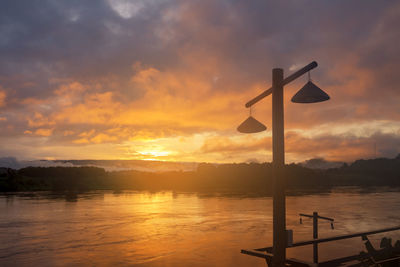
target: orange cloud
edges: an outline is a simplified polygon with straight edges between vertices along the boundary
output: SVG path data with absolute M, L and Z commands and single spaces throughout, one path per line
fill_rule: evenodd
M 271 159 L 271 139 L 269 131 L 266 137 L 238 136 L 235 132 L 236 126 L 248 115 L 243 105 L 250 97 L 258 94 L 266 88 L 256 82 L 245 91 L 214 91 L 215 81 L 211 76 L 207 79 L 200 73 L 189 73 L 183 70 L 174 70 L 162 71 L 152 67 L 145 67 L 137 63 L 133 68 L 136 72 L 131 78 L 129 86 L 143 90 L 143 94 L 139 97 L 122 100 L 118 91 L 101 91 L 103 87 L 86 85 L 76 82 L 68 82 L 57 87 L 52 97 L 40 104 L 50 106 L 54 102 L 58 103 L 65 97 L 66 101 L 46 111 L 48 116 L 36 111 L 28 120 L 28 125 L 32 128 L 51 126 L 51 130 L 43 128 L 32 131 L 37 135 L 57 138 L 73 145 L 85 146 L 89 145 L 112 144 L 126 146 L 126 150 L 120 154 L 121 157 L 147 159 L 210 161 L 222 162 L 255 160 L 262 161 Z M 308 158 L 323 157 L 329 160 L 350 160 L 371 154 L 370 146 L 363 145 L 370 137 L 361 137 L 345 138 L 341 135 L 347 131 L 356 132 L 348 125 L 334 127 L 329 119 L 325 128 L 338 131 L 332 135 L 327 135 L 321 120 L 337 115 L 329 111 L 334 108 L 331 103 L 317 104 L 307 106 L 291 104 L 288 92 L 285 99 L 287 103 L 286 126 L 288 130 L 286 148 L 288 161 L 302 161 Z M 259 104 L 253 111 L 258 119 L 263 120 L 270 128 L 271 122 L 271 99 L 265 99 L 266 105 Z M 369 107 L 364 104 L 355 109 L 356 114 L 367 114 Z M 204 132 L 203 138 L 197 140 L 198 144 L 193 146 L 192 135 Z M 388 128 L 394 125 L 389 122 L 388 126 L 381 124 L 370 127 Z M 148 143 L 151 140 L 158 142 L 158 146 Z M 176 138 L 182 140 L 178 149 Z M 131 146 L 139 148 L 132 151 Z M 289 93 L 294 88 L 288 87 Z M 295 128 L 297 132 L 290 132 Z M 182 139 L 183 135 L 189 139 Z M 297 133 L 301 129 L 302 134 Z
M 38 127 L 54 125 L 55 123 L 55 122 L 50 120 L 49 118 L 38 112 L 36 112 L 29 118 L 28 119 L 28 126 L 31 127 Z
M 5 91 L 1 90 L 0 89 L 0 107 L 4 106 L 5 105 L 6 93 Z M 0 88 L 1 89 L 1 85 Z
M 41 129 L 37 129 L 34 133 L 37 135 L 41 136 L 48 137 L 52 135 L 54 129 L 50 129 L 40 128 Z

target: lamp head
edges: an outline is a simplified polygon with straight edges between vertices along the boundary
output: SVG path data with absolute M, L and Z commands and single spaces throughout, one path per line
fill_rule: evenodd
M 292 97 L 291 101 L 295 103 L 315 103 L 325 101 L 330 99 L 329 95 L 327 94 L 317 86 L 313 83 L 309 81 Z
M 260 122 L 258 121 L 250 115 L 248 118 L 237 127 L 237 130 L 242 133 L 257 133 L 263 131 L 267 129 L 267 127 Z

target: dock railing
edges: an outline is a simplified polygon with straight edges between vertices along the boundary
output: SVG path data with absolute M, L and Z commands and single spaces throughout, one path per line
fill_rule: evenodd
M 380 229 L 363 232 L 354 233 L 335 236 L 325 238 L 321 238 L 303 241 L 293 243 L 287 248 L 291 248 L 309 245 L 317 245 L 323 243 L 341 240 L 371 235 L 399 230 L 400 230 L 400 225 L 393 227 Z M 360 259 L 360 254 L 348 256 L 342 258 L 338 258 L 323 262 L 318 263 L 306 262 L 301 261 L 292 259 L 287 259 L 286 261 L 289 266 L 339 266 L 344 263 L 354 261 Z M 266 260 L 268 265 L 273 257 L 272 251 L 272 247 L 265 247 L 263 248 L 253 249 L 247 250 L 245 249 L 241 250 L 241 253 L 262 258 Z M 359 265 L 355 264 L 354 266 L 362 266 L 361 264 Z

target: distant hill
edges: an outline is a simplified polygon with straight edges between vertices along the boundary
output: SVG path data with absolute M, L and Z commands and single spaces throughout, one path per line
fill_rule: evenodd
M 196 169 L 198 164 L 191 162 L 181 162 L 159 161 L 133 160 L 56 160 L 52 162 L 59 163 L 70 163 L 74 166 L 94 166 L 103 168 L 107 170 L 117 171 L 120 170 L 135 170 L 149 172 L 154 172 L 177 171 L 192 171 Z
M 310 159 L 303 162 L 298 163 L 298 164 L 308 168 L 315 169 L 323 169 L 338 168 L 344 165 L 346 163 L 344 162 L 328 161 L 322 158 L 313 158 L 315 159 Z
M 86 166 L 103 168 L 107 171 L 134 170 L 146 172 L 184 171 L 195 171 L 200 163 L 194 162 L 180 162 L 158 161 L 134 160 L 94 160 L 90 159 L 84 160 L 76 160 L 72 159 L 68 160 L 43 160 L 19 161 L 15 158 L 11 157 L 6 157 L 4 158 L 0 158 L 0 167 L 5 167 L 7 168 L 18 169 L 29 167 L 81 167 Z M 335 161 L 328 161 L 322 158 L 313 158 L 297 164 L 310 169 L 323 169 L 338 168 L 348 163 Z M 261 163 L 253 160 L 245 163 Z
M 103 168 L 108 171 L 133 170 L 148 172 L 180 171 L 194 171 L 197 167 L 198 163 L 190 162 L 177 162 L 157 161 L 135 160 L 61 160 L 41 160 L 23 161 L 19 161 L 15 158 L 11 157 L 6 157 L 4 158 L 0 158 L 0 167 L 19 169 L 27 167 L 81 167 L 86 166 Z

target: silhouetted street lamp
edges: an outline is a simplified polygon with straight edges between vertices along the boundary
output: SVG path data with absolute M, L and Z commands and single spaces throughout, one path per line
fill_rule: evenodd
M 287 241 L 285 207 L 285 187 L 283 169 L 285 161 L 284 154 L 284 116 L 283 87 L 319 65 L 314 61 L 286 78 L 283 77 L 283 69 L 275 68 L 272 71 L 272 87 L 262 93 L 248 102 L 244 105 L 249 108 L 272 93 L 272 121 L 273 125 L 272 129 L 273 147 L 273 253 L 272 266 L 285 266 Z M 293 97 L 291 101 L 297 103 L 315 103 L 329 100 L 329 96 L 312 82 L 310 78 L 307 84 L 300 89 Z M 266 130 L 265 126 L 250 115 L 237 129 L 240 133 L 254 133 Z

